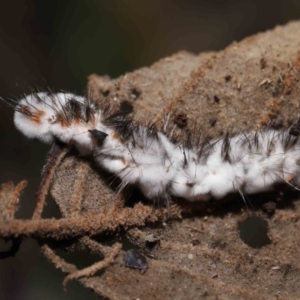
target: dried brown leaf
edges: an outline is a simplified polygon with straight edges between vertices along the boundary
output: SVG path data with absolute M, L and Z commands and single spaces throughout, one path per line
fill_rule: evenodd
M 94 166 L 89 160 L 83 160 L 71 152 L 56 169 L 51 192 L 63 216 L 61 220 L 35 220 L 23 221 L 15 220 L 0 223 L 0 237 L 34 236 L 44 243 L 52 239 L 72 239 L 73 245 L 64 248 L 71 250 L 77 248 L 99 253 L 104 257 L 114 257 L 116 246 L 98 245 L 93 236 L 109 232 L 116 234 L 122 229 L 126 237 L 139 247 L 148 257 L 149 267 L 145 273 L 125 267 L 122 250 L 116 257 L 114 264 L 109 264 L 103 275 L 86 278 L 76 277 L 80 283 L 107 299 L 241 299 L 297 299 L 300 285 L 298 250 L 300 244 L 299 229 L 300 202 L 289 199 L 289 194 L 283 196 L 286 202 L 278 201 L 278 194 L 267 194 L 259 198 L 262 202 L 271 200 L 283 206 L 276 208 L 272 216 L 265 215 L 259 203 L 254 202 L 256 216 L 268 222 L 268 234 L 272 242 L 259 249 L 251 248 L 240 239 L 239 224 L 251 214 L 241 201 L 210 206 L 190 205 L 183 202 L 171 203 L 172 220 L 165 223 L 166 209 L 153 209 L 152 205 L 142 204 L 140 194 L 135 194 L 135 207 L 126 207 L 130 193 L 117 193 L 118 182 L 107 173 Z M 295 120 L 299 111 L 300 41 L 298 37 L 300 22 L 292 22 L 268 32 L 255 35 L 238 43 L 234 43 L 221 52 L 196 55 L 182 52 L 161 60 L 150 67 L 141 69 L 114 80 L 94 75 L 89 77 L 88 87 L 91 97 L 102 106 L 112 103 L 115 110 L 126 106 L 135 124 L 153 124 L 159 129 L 165 126 L 175 139 L 184 141 L 189 132 L 193 132 L 194 139 L 202 133 L 207 136 L 217 137 L 229 130 L 233 131 L 256 129 L 271 122 L 273 127 L 287 126 Z M 77 267 L 64 261 L 47 245 L 43 245 L 42 249 L 45 256 L 66 274 L 81 274 Z M 157 241 L 149 248 L 148 236 L 156 237 Z M 84 275 L 92 275 L 85 271 Z

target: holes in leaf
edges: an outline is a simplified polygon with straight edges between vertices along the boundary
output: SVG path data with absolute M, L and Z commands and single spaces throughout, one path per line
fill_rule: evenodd
M 142 92 L 137 88 L 133 88 L 130 92 L 130 96 L 133 100 L 137 100 L 140 96 Z
M 256 216 L 252 216 L 243 222 L 239 224 L 238 228 L 240 233 L 240 237 L 243 241 L 245 243 L 249 246 L 253 248 L 260 248 L 267 245 L 271 243 L 271 240 L 268 235 L 268 224 L 266 220 L 262 218 Z
M 132 112 L 133 111 L 133 107 L 132 104 L 131 104 L 127 101 L 123 101 L 120 106 L 120 110 L 125 114 L 128 114 Z
M 110 90 L 100 90 L 100 93 L 104 96 L 102 97 L 106 97 L 105 98 L 109 96 L 110 92 Z

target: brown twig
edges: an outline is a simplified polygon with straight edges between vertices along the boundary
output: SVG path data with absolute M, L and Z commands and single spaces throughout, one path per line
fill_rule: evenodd
M 60 240 L 73 237 L 78 237 L 86 235 L 92 235 L 107 231 L 113 231 L 120 227 L 128 228 L 134 226 L 141 226 L 148 222 L 154 223 L 161 217 L 161 212 L 157 210 L 153 212 L 152 208 L 138 203 L 134 208 L 125 208 L 121 210 L 110 210 L 109 212 L 95 215 L 91 214 L 88 214 L 74 218 L 59 219 L 25 220 L 12 220 L 8 222 L 0 222 L 0 236 L 4 238 L 21 237 L 32 237 L 42 239 L 55 239 Z
M 96 272 L 103 269 L 107 267 L 112 263 L 113 263 L 115 257 L 119 252 L 121 250 L 122 246 L 120 243 L 116 243 L 112 248 L 110 253 L 109 254 L 105 259 L 90 266 L 81 270 L 75 271 L 67 276 L 66 277 L 63 282 L 63 286 L 66 287 L 68 281 L 81 278 L 84 277 L 89 277 L 93 276 Z
M 78 271 L 75 265 L 68 263 L 63 259 L 56 254 L 49 246 L 45 244 L 41 248 L 41 250 L 44 256 L 52 263 L 53 263 L 56 268 L 67 274 L 71 274 L 76 272 Z M 104 286 L 98 284 L 98 282 L 94 280 L 91 279 L 93 278 L 84 278 L 80 277 L 82 278 L 78 278 L 78 281 L 86 287 L 92 290 L 97 293 L 97 294 L 106 298 L 109 297 L 109 299 L 115 300 L 119 299 L 118 295 L 113 290 L 109 290 L 109 291 L 104 288 Z
M 65 273 L 72 273 L 77 271 L 77 268 L 72 264 L 66 262 L 60 257 L 55 254 L 55 253 L 48 245 L 44 244 L 41 248 L 41 250 L 44 256 L 55 265 L 56 268 L 60 269 Z
M 9 220 L 13 219 L 18 206 L 20 195 L 26 186 L 28 182 L 24 180 L 20 182 L 17 186 L 14 186 L 12 182 L 1 185 L 1 191 L 3 194 L 1 198 L 3 202 L 1 206 L 1 212 L 0 219 L 6 222 Z M 0 259 L 2 259 L 13 256 L 18 252 L 21 242 L 21 238 L 11 237 L 11 246 L 9 250 L 5 251 L 0 251 Z
M 42 178 L 41 182 L 37 191 L 36 204 L 35 210 L 34 210 L 32 218 L 33 219 L 35 220 L 40 219 L 45 202 L 45 199 L 47 194 L 57 167 L 60 163 L 63 158 L 69 150 L 69 149 L 59 144 L 55 143 L 54 143 L 51 148 L 48 154 L 48 160 L 43 170 L 42 174 Z
M 20 195 L 24 189 L 27 185 L 27 181 L 25 180 L 24 180 L 17 184 L 18 185 L 14 188 L 14 192 L 9 202 L 7 203 L 6 208 L 6 219 L 13 219 L 15 212 L 17 208 L 18 202 L 19 204 L 19 199 Z
M 106 246 L 103 245 L 95 241 L 89 237 L 88 236 L 84 236 L 78 240 L 79 246 L 80 247 L 89 249 L 92 253 L 96 253 L 104 256 L 108 254 L 111 249 L 110 247 Z

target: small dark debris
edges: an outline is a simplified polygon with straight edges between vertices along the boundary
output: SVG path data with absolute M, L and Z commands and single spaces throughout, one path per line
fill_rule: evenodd
M 180 113 L 176 115 L 174 121 L 174 123 L 180 127 L 185 127 L 187 124 L 187 117 L 185 113 Z
M 264 70 L 267 66 L 267 62 L 265 58 L 261 58 L 260 61 L 261 70 Z
M 271 201 L 267 201 L 269 202 L 264 203 L 262 207 L 262 208 L 266 213 L 270 215 L 274 213 L 276 209 L 276 205 L 277 206 L 275 202 Z
M 210 121 L 209 119 L 209 123 L 211 127 L 214 127 L 216 124 L 217 120 L 215 119 L 211 119 Z
M 231 75 L 227 75 L 226 77 L 225 75 L 225 81 L 228 82 L 232 79 L 232 76 Z
M 197 238 L 193 238 L 192 242 L 191 242 L 193 246 L 201 245 L 200 244 L 200 240 Z
M 135 249 L 127 250 L 124 256 L 125 265 L 130 268 L 134 268 L 142 270 L 144 270 L 148 268 L 148 264 L 145 256 L 142 255 L 139 251 Z
M 213 97 L 215 102 L 218 103 L 220 102 L 220 98 L 219 97 L 215 95 L 214 97 Z
M 292 89 L 291 88 L 287 88 L 285 91 L 285 95 L 290 95 L 292 91 Z
M 142 91 L 141 90 L 137 88 L 133 88 L 133 90 L 132 88 L 130 92 L 130 96 L 133 100 L 137 100 L 140 96 L 142 93 Z
M 212 241 L 211 248 L 215 249 L 216 248 L 224 249 L 225 248 L 227 244 L 226 242 L 222 242 L 221 240 L 217 240 L 213 242 Z
M 129 113 L 133 112 L 133 108 L 132 104 L 127 101 L 123 101 L 120 106 L 120 111 L 125 114 L 131 114 Z
M 281 79 L 278 79 L 275 84 L 274 91 L 273 89 L 272 96 L 275 97 L 279 96 L 280 93 L 282 88 L 282 83 Z
M 235 273 L 241 273 L 241 264 L 239 263 L 237 263 L 234 269 Z
M 277 129 L 277 130 L 282 128 L 283 126 L 283 118 L 280 116 L 275 117 L 273 120 L 272 119 L 270 126 L 272 127 L 270 128 L 276 129 Z
M 292 269 L 292 265 L 290 264 L 285 264 L 283 268 L 284 271 L 283 274 L 284 279 Z

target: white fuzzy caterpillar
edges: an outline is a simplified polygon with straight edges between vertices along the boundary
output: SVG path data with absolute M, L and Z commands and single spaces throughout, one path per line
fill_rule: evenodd
M 119 177 L 122 181 L 122 187 L 128 184 L 137 186 L 147 198 L 155 200 L 159 198 L 178 197 L 183 198 L 189 201 L 207 200 L 212 197 L 219 199 L 232 192 L 247 193 L 255 193 L 271 190 L 275 184 L 286 183 L 297 188 L 300 182 L 300 147 L 298 122 L 288 130 L 279 131 L 270 129 L 262 131 L 245 133 L 234 136 L 212 141 L 208 144 L 202 144 L 199 148 L 193 147 L 186 148 L 181 144 L 175 144 L 163 133 L 141 126 L 134 126 L 120 115 L 109 116 L 85 98 L 71 94 L 63 93 L 52 94 L 42 93 L 35 93 L 27 96 L 20 100 L 15 110 L 14 121 L 17 128 L 25 135 L 30 138 L 35 138 L 47 143 L 51 143 L 56 139 L 64 143 L 74 145 L 82 155 L 92 155 L 98 164 Z

